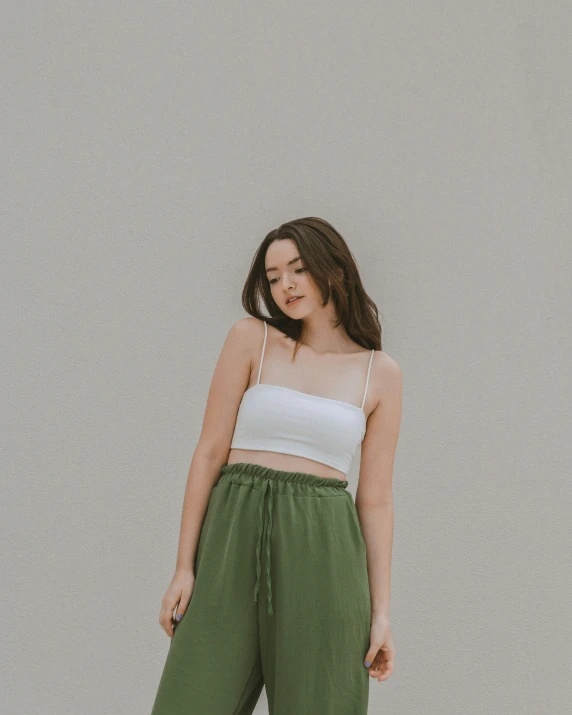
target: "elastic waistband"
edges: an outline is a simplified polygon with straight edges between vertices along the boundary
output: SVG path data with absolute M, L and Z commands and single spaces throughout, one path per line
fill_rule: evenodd
M 267 480 L 271 480 L 278 491 L 303 494 L 312 493 L 317 496 L 335 495 L 345 491 L 348 486 L 348 481 L 332 477 L 320 477 L 311 473 L 281 470 L 247 462 L 240 462 L 223 465 L 220 470 L 220 475 L 217 483 L 232 482 L 242 484 L 253 484 Z

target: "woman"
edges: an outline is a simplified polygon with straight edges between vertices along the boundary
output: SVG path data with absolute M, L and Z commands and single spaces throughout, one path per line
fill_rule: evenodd
M 392 474 L 401 416 L 402 379 L 399 365 L 381 349 L 381 330 L 375 305 L 364 291 L 353 256 L 339 233 L 326 221 L 311 217 L 288 222 L 268 234 L 256 252 L 243 292 L 243 307 L 252 316 L 238 320 L 229 331 L 212 378 L 200 438 L 192 459 L 185 494 L 175 575 L 163 599 L 159 622 L 172 639 L 151 715 L 245 715 L 253 712 L 264 685 L 271 715 L 365 715 L 368 705 L 369 677 L 385 681 L 393 671 L 395 651 L 389 624 L 390 570 L 393 528 Z M 354 503 L 346 478 L 354 455 L 361 444 L 360 480 Z M 257 309 L 261 297 L 271 317 L 265 318 Z

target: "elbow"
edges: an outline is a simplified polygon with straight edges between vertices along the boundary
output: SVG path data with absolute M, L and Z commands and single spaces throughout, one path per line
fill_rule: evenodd
M 197 460 L 210 465 L 222 465 L 226 463 L 230 449 L 229 445 L 220 440 L 210 441 L 208 442 L 199 440 L 193 455 L 193 460 Z
M 386 512 L 389 511 L 393 511 L 393 498 L 391 493 L 387 494 L 383 494 L 370 497 L 363 497 L 357 496 L 355 501 L 357 511 L 371 511 L 378 510 Z

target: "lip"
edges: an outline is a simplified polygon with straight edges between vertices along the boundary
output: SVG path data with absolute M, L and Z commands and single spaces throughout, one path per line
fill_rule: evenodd
M 299 296 L 294 300 L 286 303 L 287 306 L 294 305 L 298 304 L 300 301 L 305 296 Z

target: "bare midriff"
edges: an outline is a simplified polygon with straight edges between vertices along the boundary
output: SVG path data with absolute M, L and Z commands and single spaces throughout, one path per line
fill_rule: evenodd
M 342 480 L 348 479 L 341 471 L 329 466 L 313 460 L 297 456 L 269 451 L 232 448 L 229 453 L 227 463 L 230 464 L 241 462 L 245 462 L 257 464 L 261 466 L 279 470 L 309 473 L 319 477 L 332 478 L 336 478 Z

